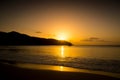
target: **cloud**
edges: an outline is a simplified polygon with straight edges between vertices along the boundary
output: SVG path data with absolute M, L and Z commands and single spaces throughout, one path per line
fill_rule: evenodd
M 34 32 L 37 33 L 43 33 L 39 31 L 36 31 L 38 32 Z
M 110 41 L 106 41 L 108 40 L 101 39 L 97 37 L 89 37 L 91 38 L 84 39 L 81 41 L 92 42 L 112 42 Z

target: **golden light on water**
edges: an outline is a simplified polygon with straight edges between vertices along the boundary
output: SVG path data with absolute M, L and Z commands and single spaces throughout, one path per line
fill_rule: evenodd
M 61 46 L 61 57 L 64 58 L 65 57 L 64 52 L 64 46 Z
M 47 65 L 33 64 L 29 64 L 25 63 L 26 64 L 22 63 L 18 63 L 20 64 L 15 65 L 22 68 L 34 69 L 39 70 L 49 70 L 60 71 L 65 72 L 63 71 L 72 72 L 78 72 L 80 70 L 73 68 L 61 66 L 57 66 Z
M 78 69 L 69 67 L 59 66 L 45 65 L 35 64 L 31 64 L 23 63 L 19 63 L 14 66 L 16 66 L 21 68 L 25 68 L 35 70 L 51 70 L 56 71 L 69 72 L 82 72 L 87 73 L 98 74 L 103 75 L 116 77 L 120 78 L 119 76 L 120 76 L 119 74 L 106 72 L 99 71 L 95 71 L 82 69 Z
M 63 71 L 64 67 L 62 66 L 60 66 L 60 71 Z

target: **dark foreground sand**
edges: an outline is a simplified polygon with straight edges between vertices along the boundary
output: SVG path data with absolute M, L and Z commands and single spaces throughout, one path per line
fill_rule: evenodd
M 35 69 L 22 68 L 14 66 L 13 66 L 6 64 L 0 63 L 0 80 L 120 80 L 120 78 L 116 78 L 100 75 L 87 73 L 77 72 L 64 72 L 60 71 L 48 70 L 41 70 L 43 69 L 39 70 Z

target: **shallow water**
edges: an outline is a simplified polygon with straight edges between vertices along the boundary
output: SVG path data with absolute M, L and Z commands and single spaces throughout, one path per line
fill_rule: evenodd
M 78 69 L 69 67 L 59 66 L 45 65 L 34 64 L 22 63 L 18 63 L 13 66 L 16 66 L 22 68 L 30 69 L 35 70 L 50 70 L 55 71 L 68 72 L 75 72 L 86 73 L 95 74 L 108 76 L 113 77 L 120 78 L 120 74 L 107 72 L 100 71 L 96 71 L 83 69 Z
M 77 68 L 82 69 L 94 70 L 101 71 L 111 72 L 116 73 L 120 73 L 120 47 L 116 47 L 104 46 L 72 46 L 68 47 L 70 46 L 0 46 L 0 59 L 16 61 L 23 62 L 34 63 L 43 64 L 64 66 Z

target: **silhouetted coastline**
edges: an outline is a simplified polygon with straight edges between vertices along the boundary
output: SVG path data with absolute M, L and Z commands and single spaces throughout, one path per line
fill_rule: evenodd
M 69 42 L 64 40 L 59 40 L 53 39 L 47 38 L 49 39 L 44 38 L 34 37 L 24 34 L 18 33 L 20 32 L 13 31 L 11 32 L 0 32 L 0 45 L 5 45 L 3 46 L 8 45 L 65 45 L 72 46 L 72 43 Z

